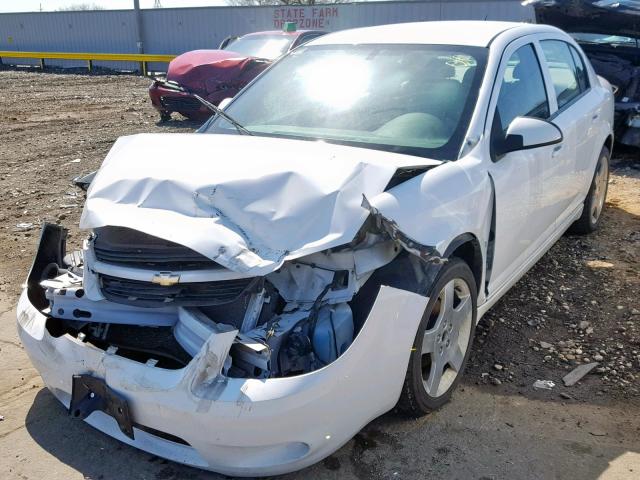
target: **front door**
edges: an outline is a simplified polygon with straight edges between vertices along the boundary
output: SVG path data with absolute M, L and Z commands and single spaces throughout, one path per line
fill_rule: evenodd
M 554 224 L 554 218 L 537 218 L 544 193 L 543 186 L 544 167 L 552 157 L 555 146 L 551 145 L 532 149 L 512 152 L 497 158 L 493 153 L 492 162 L 488 168 L 495 187 L 495 226 L 494 253 L 488 285 L 488 295 L 493 293 L 512 278 L 535 248 L 545 228 Z M 509 125 L 516 117 L 525 116 L 546 119 L 550 117 L 550 106 L 547 96 L 544 79 L 534 44 L 524 40 L 512 45 L 506 50 L 499 72 L 501 82 L 491 126 L 491 136 L 493 141 L 505 135 Z

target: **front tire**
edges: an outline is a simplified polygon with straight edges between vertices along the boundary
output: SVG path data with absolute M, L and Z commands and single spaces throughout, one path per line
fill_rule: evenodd
M 607 147 L 603 147 L 598 160 L 590 188 L 584 202 L 584 207 L 581 217 L 572 224 L 568 232 L 574 234 L 587 234 L 595 231 L 598 227 L 602 211 L 604 208 L 608 186 L 610 153 Z
M 448 402 L 463 373 L 470 351 L 477 318 L 477 290 L 474 277 L 468 265 L 460 259 L 452 258 L 443 267 L 432 286 L 429 294 L 430 298 L 419 326 L 414 342 L 401 397 L 397 406 L 399 410 L 412 416 L 422 416 L 440 407 Z

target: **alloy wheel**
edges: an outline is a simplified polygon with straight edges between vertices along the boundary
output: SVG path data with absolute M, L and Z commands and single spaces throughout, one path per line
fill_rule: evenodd
M 592 223 L 596 224 L 603 209 L 606 196 L 608 177 L 608 164 L 607 159 L 604 155 L 600 157 L 594 181 L 595 187 L 592 201 L 590 214 Z
M 468 284 L 462 278 L 454 278 L 446 284 L 439 293 L 436 301 L 433 306 L 422 343 L 421 353 L 422 378 L 424 387 L 428 395 L 432 397 L 438 397 L 444 394 L 453 384 L 463 366 L 470 340 L 473 317 L 473 304 Z

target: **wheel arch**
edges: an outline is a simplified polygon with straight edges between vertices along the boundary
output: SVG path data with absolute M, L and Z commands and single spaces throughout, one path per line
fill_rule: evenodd
M 609 152 L 609 153 L 611 156 L 613 152 L 614 142 L 614 138 L 612 133 L 608 135 L 606 139 L 605 138 L 604 146 L 608 148 Z
M 444 258 L 459 258 L 467 263 L 473 274 L 476 285 L 478 296 L 482 290 L 483 262 L 483 256 L 480 242 L 476 236 L 470 232 L 466 232 L 455 237 L 449 244 L 443 254 Z

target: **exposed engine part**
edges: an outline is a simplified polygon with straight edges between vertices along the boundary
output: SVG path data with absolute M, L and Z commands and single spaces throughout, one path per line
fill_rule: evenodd
M 241 334 L 237 336 L 236 340 L 231 348 L 232 368 L 230 371 L 230 376 L 260 378 L 267 378 L 271 370 L 270 361 L 271 363 L 271 353 L 268 346 L 264 343 Z
M 266 297 L 266 291 L 264 288 L 258 292 L 251 294 L 240 329 L 241 332 L 246 332 L 256 327 L 264 303 L 270 303 L 270 297 Z
M 313 350 L 317 356 L 324 364 L 328 364 L 335 360 L 346 350 L 353 340 L 354 332 L 353 314 L 348 304 L 343 303 L 341 304 L 324 306 L 319 310 L 315 328 L 313 332 Z
M 282 376 L 288 376 L 305 373 L 311 370 L 313 359 L 314 361 L 314 348 L 308 335 L 302 332 L 302 328 L 297 327 L 289 335 L 286 341 L 279 352 L 278 361 L 278 365 Z
M 81 254 L 72 256 L 60 266 L 54 262 L 43 267 L 44 279 L 40 282 L 50 307 L 44 311 L 51 316 L 50 328 L 58 334 L 69 333 L 112 354 L 134 359 L 152 366 L 180 368 L 195 360 L 201 362 L 206 348 L 229 349 L 223 359 L 210 359 L 218 373 L 198 380 L 201 389 L 219 377 L 270 378 L 303 374 L 330 364 L 346 351 L 360 326 L 356 324 L 350 304 L 373 273 L 391 262 L 404 251 L 421 247 L 405 238 L 378 216 L 373 214 L 350 244 L 285 262 L 281 268 L 263 277 L 230 278 L 227 270 L 210 261 L 199 263 L 200 255 L 182 246 L 127 229 L 103 227 L 87 241 Z M 182 282 L 181 264 L 212 280 L 204 282 Z M 128 274 L 134 272 L 133 278 L 113 276 L 118 269 L 107 274 L 97 266 L 111 265 Z M 421 254 L 433 261 L 425 248 Z M 175 269 L 166 271 L 157 268 L 168 266 Z M 233 341 L 227 342 L 233 332 Z

